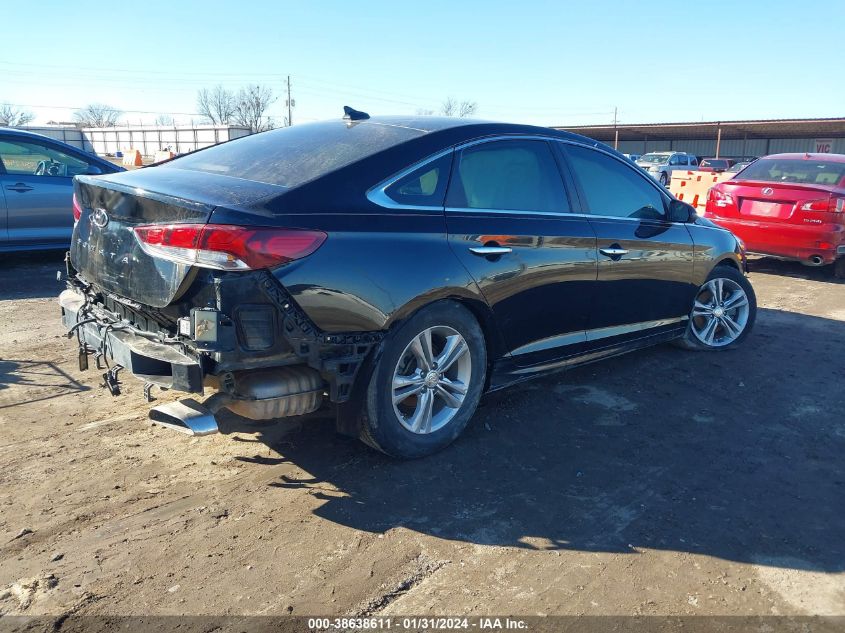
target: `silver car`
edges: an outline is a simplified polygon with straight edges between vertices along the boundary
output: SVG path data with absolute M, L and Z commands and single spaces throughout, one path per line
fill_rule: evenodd
M 98 174 L 113 173 L 124 169 L 94 155 L 42 135 L 18 129 L 0 128 L 0 252 L 69 248 L 74 221 L 72 202 L 74 176 L 82 174 Z
M 646 171 L 662 185 L 667 187 L 671 179 L 671 175 L 673 171 L 680 170 L 694 170 L 698 169 L 698 160 L 696 156 L 682 152 L 664 151 L 666 152 L 652 152 L 643 155 L 636 160 L 636 164 Z

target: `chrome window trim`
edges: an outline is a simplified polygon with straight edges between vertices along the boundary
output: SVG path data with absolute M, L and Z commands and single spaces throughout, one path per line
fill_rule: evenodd
M 506 214 L 542 216 L 557 219 L 567 219 L 571 218 L 582 219 L 609 220 L 635 222 L 653 222 L 662 224 L 681 225 L 686 225 L 690 223 L 669 221 L 665 219 L 654 219 L 599 215 L 586 213 L 552 212 L 531 211 L 519 210 L 509 210 L 478 208 L 445 207 L 445 212 L 452 213 Z
M 602 215 L 587 213 L 579 213 L 489 209 L 414 205 L 398 203 L 386 194 L 386 190 L 396 182 L 414 171 L 451 153 L 482 144 L 505 140 L 535 140 L 568 144 L 586 148 L 602 153 L 635 172 L 664 198 L 668 198 L 665 189 L 639 168 L 635 168 L 628 164 L 627 159 L 621 158 L 595 145 L 558 137 L 535 134 L 498 134 L 461 143 L 431 155 L 394 174 L 372 187 L 365 194 L 369 201 L 383 208 L 398 210 L 497 213 L 525 215 L 536 215 L 552 217 L 585 217 L 589 218 L 640 221 L 644 219 Z M 665 220 L 661 220 L 671 224 L 686 224 Z
M 389 209 L 400 209 L 419 210 L 443 212 L 444 208 L 443 205 L 437 206 L 432 206 L 414 205 L 398 203 L 386 194 L 386 190 L 396 182 L 418 169 L 423 167 L 430 163 L 440 159 L 455 151 L 453 146 L 445 150 L 442 150 L 421 160 L 382 181 L 369 189 L 366 193 L 367 199 L 377 205 Z
M 398 203 L 386 194 L 386 190 L 397 181 L 429 163 L 437 160 L 451 153 L 456 152 L 475 145 L 502 140 L 541 140 L 546 141 L 561 140 L 551 136 L 516 134 L 505 134 L 486 137 L 464 142 L 431 155 L 394 174 L 367 190 L 366 197 L 370 202 L 387 209 L 407 210 L 444 211 L 444 206 L 426 206 Z M 470 209 L 474 211 L 502 211 L 500 210 Z M 546 212 L 525 212 L 513 211 L 513 213 L 548 213 Z M 549 214 L 559 216 L 564 213 Z

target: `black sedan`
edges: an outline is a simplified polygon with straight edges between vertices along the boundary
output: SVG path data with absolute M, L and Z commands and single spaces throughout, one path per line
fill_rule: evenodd
M 223 408 L 256 420 L 309 413 L 328 400 L 336 408 L 338 428 L 391 455 L 410 459 L 447 447 L 466 426 L 483 394 L 547 373 L 673 339 L 691 350 L 725 350 L 746 338 L 756 318 L 755 294 L 744 274 L 745 254 L 736 237 L 695 214 L 617 152 L 586 138 L 545 128 L 447 118 L 373 118 L 350 109 L 344 119 L 269 131 L 199 151 L 153 168 L 112 175 L 76 178 L 74 205 L 77 216 L 68 266 L 68 288 L 60 298 L 64 323 L 79 345 L 80 368 L 87 368 L 89 354 L 108 366 L 103 384 L 118 394 L 122 369 L 146 381 L 146 395 L 156 386 L 196 393 L 216 392 L 202 403 L 190 400 L 155 407 L 150 417 L 195 435 L 217 431 L 216 414 Z

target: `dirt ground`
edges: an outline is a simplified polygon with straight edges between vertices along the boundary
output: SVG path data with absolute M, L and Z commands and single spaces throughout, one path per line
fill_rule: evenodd
M 741 350 L 705 355 L 662 346 L 487 396 L 463 438 L 439 456 L 412 462 L 392 461 L 353 440 L 336 436 L 326 415 L 272 425 L 247 425 L 230 420 L 222 434 L 196 439 L 149 424 L 141 384 L 127 376 L 122 397 L 114 398 L 98 386 L 98 372 L 77 370 L 75 345 L 63 338 L 56 301 L 61 256 L 54 253 L 0 258 L 0 614 L 334 614 L 845 614 L 845 287 L 823 271 L 770 260 L 754 260 L 752 278 L 761 308 L 756 328 Z

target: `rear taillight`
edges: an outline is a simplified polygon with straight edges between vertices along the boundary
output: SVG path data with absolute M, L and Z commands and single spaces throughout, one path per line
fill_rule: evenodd
M 836 213 L 842 213 L 845 209 L 845 198 L 832 196 L 827 198 L 810 201 L 802 203 L 800 207 L 802 211 Z
M 248 270 L 274 267 L 309 255 L 318 249 L 327 237 L 325 233 L 318 231 L 225 225 L 177 224 L 173 225 L 142 225 L 134 228 L 135 235 L 141 247 L 147 254 L 180 263 L 222 270 Z
M 82 210 L 81 206 L 78 201 L 75 192 L 72 198 L 72 203 L 74 222 L 78 222 L 81 218 Z
M 707 199 L 708 202 L 713 202 L 718 207 L 726 207 L 734 204 L 734 200 L 731 195 L 722 191 L 717 187 L 713 187 L 708 190 Z

